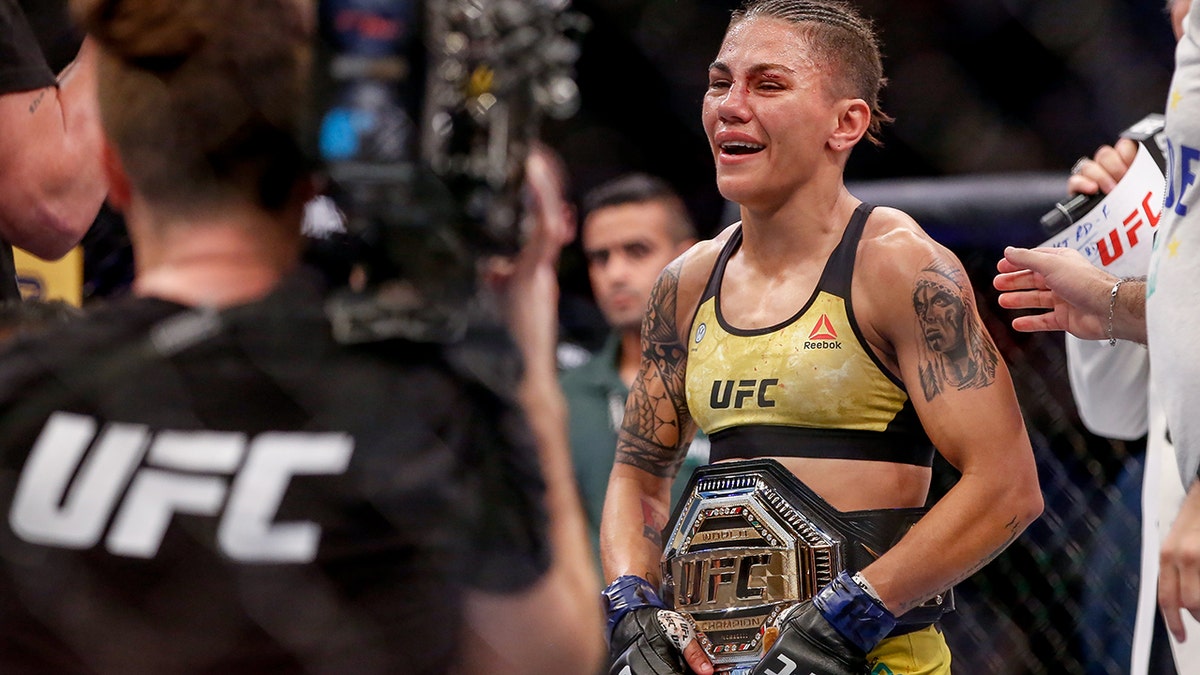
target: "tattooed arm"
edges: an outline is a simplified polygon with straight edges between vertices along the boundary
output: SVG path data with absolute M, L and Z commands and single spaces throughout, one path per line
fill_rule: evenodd
M 863 571 L 890 610 L 898 614 L 974 574 L 1011 544 L 1041 512 L 1042 500 L 1031 446 L 1007 367 L 978 313 L 971 283 L 955 255 L 929 238 L 906 216 L 890 209 L 876 209 L 888 225 L 889 234 L 863 248 L 857 270 L 873 270 L 868 278 L 855 274 L 856 305 L 884 343 L 884 351 L 901 378 L 926 431 L 939 453 L 963 475 L 898 545 Z
M 662 550 L 661 531 L 669 517 L 671 484 L 695 430 L 686 406 L 685 383 L 686 352 L 680 334 L 679 301 L 680 277 L 686 253 L 666 268 L 656 282 L 642 326 L 642 356 L 640 368 L 629 395 L 605 502 L 601 526 L 601 554 L 606 581 L 628 574 L 640 576 L 656 584 L 660 581 L 658 565 Z

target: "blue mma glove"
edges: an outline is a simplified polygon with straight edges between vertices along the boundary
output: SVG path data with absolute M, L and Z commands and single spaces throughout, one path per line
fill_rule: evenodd
M 608 640 L 610 651 L 609 675 L 685 675 L 691 672 L 684 661 L 682 651 L 693 637 L 691 625 L 680 615 L 668 609 L 649 582 L 637 576 L 627 575 L 618 578 L 602 592 L 608 619 Z
M 751 675 L 778 675 L 791 672 L 817 675 L 863 675 L 868 673 L 867 654 L 895 627 L 897 620 L 885 606 L 854 581 L 848 572 L 844 571 L 819 591 L 812 601 L 799 605 L 786 619 L 778 638 L 753 671 Z

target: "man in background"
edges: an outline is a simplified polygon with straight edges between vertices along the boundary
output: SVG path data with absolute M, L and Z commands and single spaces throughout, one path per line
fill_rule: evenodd
M 577 478 L 594 544 L 598 552 L 600 518 L 629 387 L 635 377 L 641 358 L 640 326 L 655 282 L 665 266 L 696 242 L 696 229 L 682 200 L 664 180 L 644 174 L 634 173 L 620 176 L 591 190 L 584 196 L 581 241 L 593 295 L 611 331 L 602 347 L 586 363 L 564 370 L 561 380 L 568 404 L 570 439 Z M 692 445 L 673 489 L 672 502 L 677 501 L 694 468 L 707 462 L 707 439 L 701 435 Z

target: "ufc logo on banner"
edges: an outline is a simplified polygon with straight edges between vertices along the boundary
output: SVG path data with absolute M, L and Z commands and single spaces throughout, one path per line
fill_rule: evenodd
M 318 524 L 306 521 L 279 523 L 273 519 L 294 475 L 337 475 L 346 471 L 353 448 L 353 438 L 341 433 L 266 432 L 249 439 L 237 432 L 163 430 L 155 433 L 143 425 L 110 423 L 97 435 L 97 421 L 87 416 L 57 412 L 50 417 L 34 445 L 22 471 L 8 519 L 15 534 L 29 543 L 80 550 L 95 546 L 105 534 L 104 547 L 115 555 L 142 558 L 155 556 L 175 513 L 220 517 L 217 535 L 219 550 L 236 561 L 267 563 L 302 563 L 314 560 L 321 535 Z

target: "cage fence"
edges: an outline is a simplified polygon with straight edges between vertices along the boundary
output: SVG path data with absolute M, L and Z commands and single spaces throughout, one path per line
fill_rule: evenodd
M 957 609 L 943 623 L 953 653 L 955 673 L 1007 675 L 1041 674 L 1102 675 L 1128 673 L 1139 579 L 1141 478 L 1146 443 L 1105 439 L 1089 432 L 1081 422 L 1069 386 L 1063 335 L 1056 333 L 1019 333 L 1010 328 L 1015 312 L 999 307 L 992 280 L 1005 245 L 1032 246 L 1046 238 L 1037 225 L 1039 216 L 1065 194 L 1066 175 L 1028 174 L 879 182 L 849 186 L 862 200 L 903 209 L 915 217 L 937 239 L 958 253 L 972 281 L 979 312 L 1009 367 L 1034 450 L 1045 507 L 1043 515 L 994 561 L 956 587 Z M 959 476 L 940 456 L 935 463 L 933 497 L 947 490 Z

